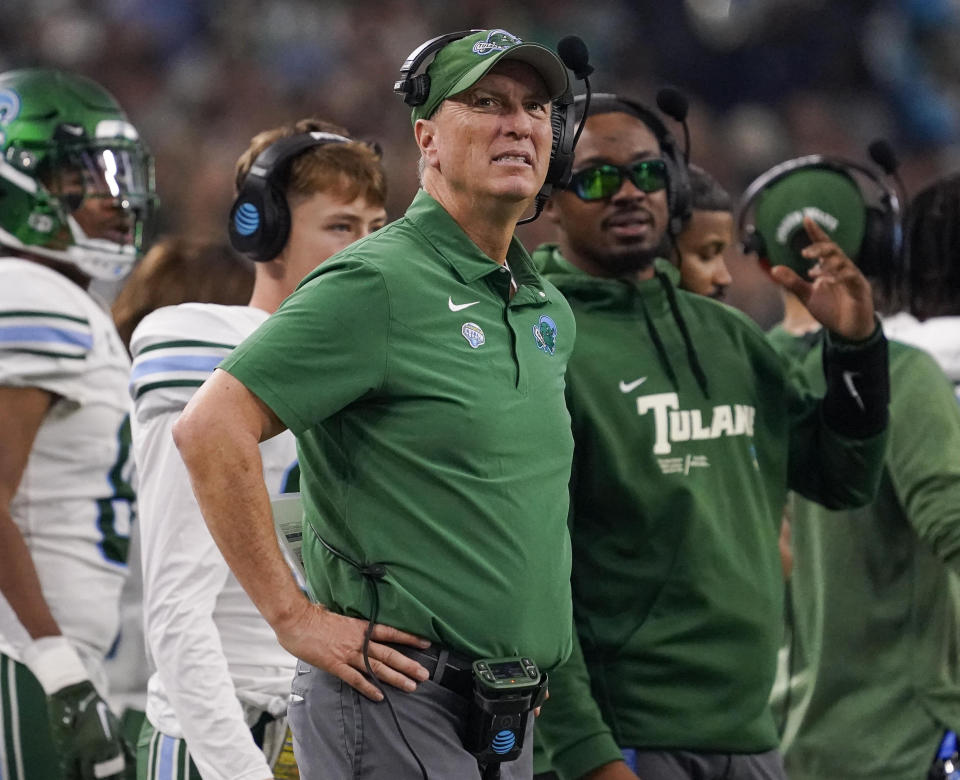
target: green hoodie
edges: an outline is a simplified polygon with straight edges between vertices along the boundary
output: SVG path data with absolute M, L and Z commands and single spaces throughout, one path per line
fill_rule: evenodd
M 790 780 L 918 780 L 924 777 L 945 728 L 960 730 L 960 525 L 960 412 L 948 378 L 927 353 L 892 340 L 889 345 L 891 394 L 888 455 L 878 495 L 868 507 L 838 513 L 791 494 L 794 564 L 788 595 L 789 638 L 775 708 L 784 726 L 782 748 Z M 785 355 L 799 362 L 812 389 L 822 392 L 822 332 L 796 337 L 777 327 L 769 338 Z
M 870 501 L 881 472 L 885 435 L 855 441 L 836 434 L 822 422 L 819 399 L 788 376 L 789 368 L 750 319 L 723 303 L 677 290 L 659 262 L 656 278 L 638 283 L 592 277 L 568 264 L 551 245 L 537 251 L 534 259 L 569 301 L 577 321 L 578 339 L 567 370 L 567 390 L 575 441 L 571 491 L 572 581 L 577 642 L 571 660 L 551 674 L 551 697 L 538 722 L 538 736 L 555 771 L 570 779 L 620 757 L 620 748 L 760 753 L 777 746 L 777 734 L 768 701 L 782 632 L 783 586 L 777 538 L 788 487 L 835 507 L 858 506 Z M 830 349 L 856 349 L 835 343 Z

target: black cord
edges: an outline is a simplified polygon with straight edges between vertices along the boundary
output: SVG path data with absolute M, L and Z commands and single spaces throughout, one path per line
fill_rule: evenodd
M 398 717 L 385 688 L 377 685 L 378 679 L 374 674 L 370 663 L 368 651 L 373 629 L 375 625 L 379 610 L 379 597 L 377 582 L 383 579 L 386 574 L 386 567 L 383 563 L 360 564 L 338 550 L 324 540 L 314 527 L 312 523 L 308 523 L 315 536 L 322 546 L 335 556 L 359 571 L 365 580 L 370 583 L 372 594 L 372 610 L 364 636 L 361 650 L 365 671 L 377 689 L 383 696 L 402 741 L 412 755 L 420 770 L 423 780 L 429 780 L 429 776 L 423 763 L 404 733 Z
M 687 326 L 679 308 L 675 291 L 672 284 L 668 280 L 665 274 L 657 271 L 656 275 L 667 297 L 673 318 L 679 329 L 684 340 L 688 362 L 702 392 L 706 399 L 710 399 L 707 378 L 699 361 L 695 347 Z
M 364 634 L 362 649 L 362 657 L 366 671 L 372 681 L 378 681 L 372 670 L 368 654 L 369 644 L 379 609 L 379 598 L 377 586 L 377 580 L 381 578 L 385 571 L 378 576 L 366 570 L 372 567 L 358 567 L 366 580 L 370 583 L 373 596 L 373 606 L 370 619 Z M 429 776 L 425 767 L 414 748 L 408 740 L 403 730 L 396 712 L 384 686 L 376 686 L 383 696 L 402 741 L 412 755 L 420 770 L 423 780 L 429 780 Z M 383 569 L 382 564 L 378 568 Z

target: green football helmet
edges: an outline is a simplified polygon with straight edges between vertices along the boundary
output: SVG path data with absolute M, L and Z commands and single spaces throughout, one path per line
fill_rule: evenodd
M 92 79 L 49 69 L 21 69 L 0 74 L 0 245 L 16 251 L 70 263 L 92 278 L 116 280 L 125 277 L 145 248 L 157 206 L 153 159 L 115 99 Z

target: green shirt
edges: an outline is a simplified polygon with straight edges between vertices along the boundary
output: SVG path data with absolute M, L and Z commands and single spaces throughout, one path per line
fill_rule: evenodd
M 710 299 L 677 290 L 658 264 L 658 278 L 637 283 L 593 277 L 575 269 L 548 246 L 535 256 L 572 305 L 579 335 L 568 369 L 568 399 L 575 439 L 571 515 L 574 615 L 581 650 L 551 676 L 551 695 L 536 726 L 554 771 L 571 779 L 620 756 L 619 747 L 749 753 L 774 749 L 778 738 L 768 702 L 782 633 L 783 586 L 777 539 L 788 485 L 841 507 L 867 503 L 879 478 L 885 437 L 859 441 L 840 436 L 823 423 L 818 396 L 806 391 L 755 324 L 738 311 Z
M 890 348 L 891 397 L 888 452 L 878 496 L 861 510 L 831 511 L 793 494 L 790 500 L 794 565 L 788 596 L 789 628 L 782 671 L 775 706 L 783 731 L 782 747 L 790 780 L 921 780 L 925 776 L 945 728 L 960 730 L 960 522 L 960 412 L 947 377 L 928 354 L 892 340 Z M 813 390 L 823 391 L 821 333 L 795 337 L 779 328 L 770 333 L 770 341 L 785 354 L 797 360 Z
M 269 406 L 297 437 L 305 515 L 304 556 L 308 582 L 317 599 L 341 614 L 371 617 L 371 591 L 357 570 L 325 550 L 309 527 L 354 561 L 386 564 L 386 577 L 379 587 L 379 620 L 477 658 L 525 654 L 547 669 L 568 656 L 571 647 L 570 554 L 566 524 L 572 440 L 564 396 L 564 374 L 575 336 L 574 319 L 562 294 L 540 277 L 520 243 L 514 238 L 506 258 L 519 288 L 510 300 L 510 273 L 484 255 L 437 202 L 421 190 L 404 217 L 346 249 L 311 273 L 268 320 L 221 365 Z

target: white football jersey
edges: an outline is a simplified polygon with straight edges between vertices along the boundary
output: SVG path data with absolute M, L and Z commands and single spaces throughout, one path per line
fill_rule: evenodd
M 947 376 L 954 384 L 958 400 L 960 402 L 960 316 L 950 316 L 934 317 L 921 322 L 908 313 L 902 312 L 882 320 L 884 331 L 888 338 L 897 340 L 925 350 L 935 358 Z
M 194 761 L 205 778 L 234 778 L 261 769 L 267 774 L 265 761 L 250 737 L 249 727 L 264 710 L 283 715 L 296 660 L 280 647 L 274 634 L 228 568 L 205 525 L 171 432 L 182 409 L 220 361 L 269 315 L 251 307 L 190 303 L 160 309 L 145 317 L 133 334 L 130 393 L 135 405 L 132 417 L 133 444 L 137 469 L 147 651 L 155 672 L 148 684 L 147 717 L 158 730 L 172 737 L 184 737 Z M 266 483 L 271 494 L 297 489 L 296 450 L 294 436 L 287 431 L 260 445 Z
M 133 499 L 130 477 L 127 377 L 131 363 L 109 315 L 87 292 L 61 274 L 36 263 L 18 258 L 0 258 L 0 386 L 43 388 L 57 397 L 38 430 L 22 479 L 10 509 L 32 555 L 46 600 L 64 636 L 103 656 L 117 634 L 119 596 L 125 578 Z M 14 632 L 0 627 L 0 651 L 19 658 Z

